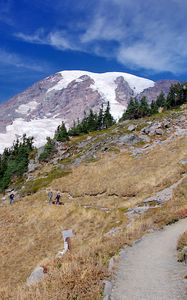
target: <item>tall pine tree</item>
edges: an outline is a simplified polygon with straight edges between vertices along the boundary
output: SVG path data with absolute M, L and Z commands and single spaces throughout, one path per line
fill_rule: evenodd
M 54 138 L 55 140 L 60 142 L 64 142 L 68 140 L 69 140 L 69 138 L 67 130 L 64 122 L 62 122 L 62 124 L 58 126 L 56 131 L 55 134 Z
M 113 117 L 110 112 L 110 104 L 108 101 L 106 109 L 104 113 L 103 120 L 103 126 L 104 128 L 108 128 L 115 124 L 115 121 Z

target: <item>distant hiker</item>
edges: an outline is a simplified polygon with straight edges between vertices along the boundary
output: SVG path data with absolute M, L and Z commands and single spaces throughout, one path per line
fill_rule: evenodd
M 10 201 L 10 205 L 12 205 L 14 202 L 14 194 L 12 192 L 9 197 Z
M 53 193 L 54 192 L 50 191 L 48 193 L 48 203 L 51 204 L 52 204 Z
M 64 205 L 64 203 L 60 201 L 61 196 L 59 192 L 58 192 L 55 199 L 56 199 L 56 205 Z

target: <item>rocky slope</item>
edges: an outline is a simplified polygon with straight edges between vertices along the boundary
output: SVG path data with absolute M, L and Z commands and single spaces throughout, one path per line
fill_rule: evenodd
M 154 100 L 161 91 L 167 93 L 173 81 L 162 81 L 154 82 L 150 80 L 125 73 L 121 73 L 115 72 L 99 74 L 83 71 L 63 71 L 46 78 L 38 82 L 24 92 L 19 94 L 0 106 L 0 138 L 1 142 L 0 149 L 1 153 L 5 147 L 10 146 L 16 137 L 22 136 L 23 133 L 34 136 L 36 141 L 36 146 L 42 146 L 45 142 L 46 136 L 52 136 L 57 126 L 64 120 L 69 127 L 74 120 L 81 119 L 85 111 L 87 111 L 91 108 L 97 112 L 102 103 L 105 105 L 109 100 L 111 107 L 111 112 L 116 119 L 120 117 L 127 106 L 130 97 L 135 96 L 139 97 L 144 95 L 148 96 L 150 100 Z

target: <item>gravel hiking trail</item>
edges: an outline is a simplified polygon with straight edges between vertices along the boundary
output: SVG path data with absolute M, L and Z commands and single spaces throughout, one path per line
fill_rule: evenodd
M 187 266 L 182 263 L 177 262 L 177 253 L 176 249 L 177 241 L 182 233 L 187 230 L 187 218 L 168 226 L 161 230 L 145 235 L 141 240 L 137 242 L 131 247 L 126 248 L 121 252 L 119 268 L 116 274 L 116 279 L 115 277 L 111 298 L 113 300 L 168 300 L 187 299 L 187 279 L 183 279 L 187 272 Z

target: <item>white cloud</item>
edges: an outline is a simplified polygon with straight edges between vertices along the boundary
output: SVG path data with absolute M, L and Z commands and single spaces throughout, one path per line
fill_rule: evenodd
M 164 53 L 150 44 L 145 44 L 139 43 L 141 44 L 134 44 L 133 46 L 127 47 L 122 45 L 119 49 L 117 56 L 118 61 L 122 63 L 127 65 L 133 69 L 137 69 L 136 68 L 152 70 L 156 72 L 162 72 L 163 70 L 166 72 L 174 72 L 179 71 L 177 64 L 168 57 L 167 53 L 168 52 Z
M 49 45 L 56 48 L 56 49 L 63 50 L 68 50 L 66 49 L 73 50 L 78 50 L 78 46 L 77 48 L 74 43 L 72 43 L 68 37 L 65 35 L 67 35 L 66 32 L 62 31 L 55 31 L 47 33 L 43 30 L 45 29 L 39 29 L 33 34 L 29 35 L 22 33 L 16 33 L 15 35 L 17 38 L 29 43 L 41 44 L 45 45 Z
M 136 0 L 104 0 L 95 2 L 95 8 L 87 12 L 88 17 L 82 20 L 81 26 L 79 31 L 77 31 L 78 26 L 76 18 L 71 20 L 71 26 L 66 26 L 66 30 L 52 29 L 50 33 L 40 29 L 30 36 L 19 32 L 16 36 L 20 39 L 32 43 L 46 44 L 60 50 L 72 50 L 93 53 L 105 57 L 110 57 L 115 59 L 122 64 L 128 67 L 155 71 L 156 72 L 167 72 L 178 73 L 186 71 L 187 49 L 185 45 L 187 33 L 186 19 L 187 11 L 187 4 L 186 0 L 148 0 L 144 1 Z M 73 1 L 73 9 L 79 11 L 79 4 Z

